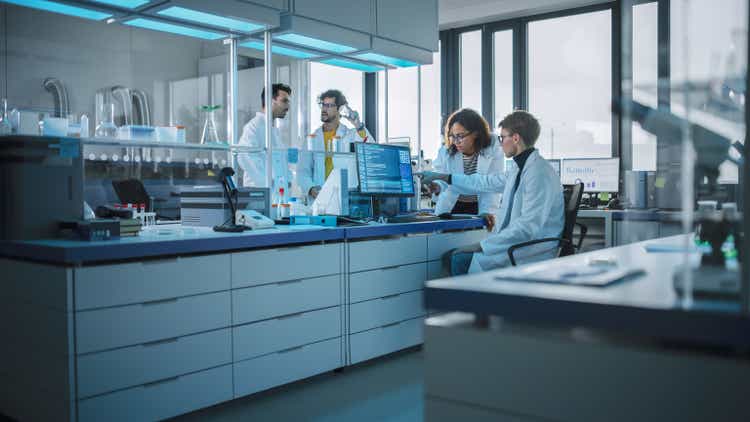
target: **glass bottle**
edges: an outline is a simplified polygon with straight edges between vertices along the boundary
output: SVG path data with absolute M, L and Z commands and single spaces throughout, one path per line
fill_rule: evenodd
M 100 137 L 115 138 L 117 134 L 117 128 L 114 123 L 114 103 L 105 103 L 101 105 L 100 116 L 101 114 L 101 121 L 97 125 L 95 129 L 95 137 Z
M 10 123 L 7 111 L 7 99 L 3 98 L 0 104 L 1 109 L 0 110 L 0 135 L 10 135 L 12 131 L 12 127 Z
M 205 105 L 200 108 L 205 114 L 205 121 L 203 127 L 200 144 L 220 143 L 216 126 L 215 117 L 215 111 L 222 107 L 219 105 Z

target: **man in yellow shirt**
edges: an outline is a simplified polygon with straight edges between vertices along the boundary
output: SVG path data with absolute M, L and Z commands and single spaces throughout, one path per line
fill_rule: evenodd
M 340 91 L 331 89 L 324 92 L 318 97 L 318 104 L 321 109 L 321 119 L 322 125 L 313 133 L 309 135 L 306 144 L 302 146 L 306 151 L 301 151 L 297 177 L 298 183 L 302 191 L 313 198 L 317 196 L 321 185 L 314 180 L 314 151 L 325 151 L 325 172 L 323 180 L 328 177 L 333 168 L 333 152 L 349 152 L 351 142 L 375 142 L 370 133 L 361 121 L 358 113 L 350 109 L 344 117 L 350 122 L 353 128 L 351 129 L 341 124 L 341 112 L 342 106 L 348 106 L 346 98 Z

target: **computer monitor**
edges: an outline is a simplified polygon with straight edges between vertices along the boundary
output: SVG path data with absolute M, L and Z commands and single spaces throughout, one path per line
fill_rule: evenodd
M 415 194 L 409 147 L 372 143 L 355 143 L 355 149 L 357 160 L 357 168 L 360 190 L 362 194 L 377 196 L 413 196 Z
M 561 169 L 561 180 L 562 184 L 574 184 L 580 182 L 584 182 L 584 192 L 618 192 L 619 188 L 619 158 L 607 158 L 603 159 L 563 159 Z

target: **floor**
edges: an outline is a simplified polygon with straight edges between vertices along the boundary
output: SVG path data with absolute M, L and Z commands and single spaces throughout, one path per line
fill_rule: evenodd
M 413 350 L 400 353 L 345 369 L 341 372 L 323 374 L 313 378 L 181 416 L 175 421 L 272 421 L 276 422 L 293 421 L 336 422 L 352 421 L 407 422 L 423 420 L 424 373 L 422 352 Z

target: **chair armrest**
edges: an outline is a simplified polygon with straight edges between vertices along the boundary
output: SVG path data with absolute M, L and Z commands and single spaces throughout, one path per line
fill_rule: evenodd
M 588 229 L 586 225 L 579 223 L 576 222 L 575 225 L 579 227 L 580 233 L 579 239 L 575 248 L 580 251 L 583 241 L 587 233 Z
M 554 241 L 566 243 L 572 245 L 572 242 L 566 239 L 562 238 L 542 238 L 516 244 L 509 247 L 507 251 L 512 266 L 516 266 L 516 262 L 513 253 L 518 249 L 519 249 L 536 244 Z

